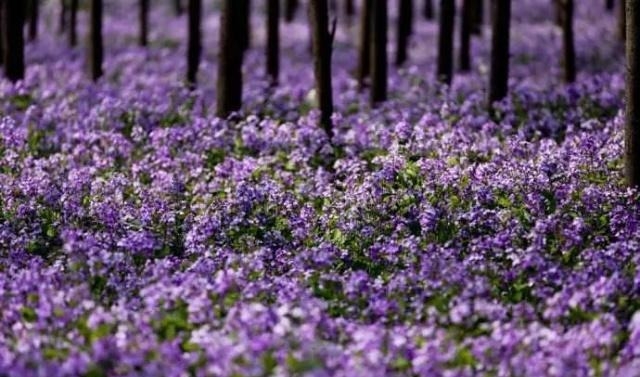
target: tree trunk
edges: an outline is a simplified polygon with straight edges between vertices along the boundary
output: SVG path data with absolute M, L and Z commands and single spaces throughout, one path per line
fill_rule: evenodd
M 217 89 L 217 115 L 222 118 L 226 118 L 233 112 L 240 110 L 242 103 L 242 71 L 243 47 L 241 43 L 238 43 L 237 36 L 241 35 L 242 24 L 244 15 L 242 2 L 237 0 L 223 0 L 221 13 L 218 66 Z
M 4 49 L 5 43 L 5 29 L 4 25 L 5 23 L 3 13 L 4 15 L 4 4 L 3 4 L 5 0 L 0 0 L 0 65 L 1 67 L 4 63 L 4 55 L 5 47 Z
M 370 66 L 371 29 L 372 21 L 372 0 L 363 0 L 361 12 L 360 31 L 360 37 L 359 35 L 360 42 L 359 46 L 358 67 L 357 77 L 360 89 L 364 87 L 366 78 L 369 76 Z
M 97 81 L 103 74 L 103 70 L 102 66 L 103 62 L 103 47 L 102 24 L 103 3 L 102 0 L 90 0 L 90 16 L 89 39 L 89 73 L 92 80 Z
M 564 57 L 563 61 L 564 69 L 564 78 L 566 83 L 573 83 L 576 79 L 576 62 L 573 27 L 573 19 L 574 7 L 573 0 L 563 0 L 564 15 L 563 16 L 563 41 Z
M 606 0 L 605 3 L 605 9 L 610 12 L 613 11 L 614 7 L 614 0 Z
M 471 7 L 473 8 L 472 13 L 472 26 L 471 33 L 474 35 L 482 35 L 482 32 L 484 20 L 484 0 L 472 0 L 472 4 Z
M 266 57 L 266 70 L 267 74 L 270 78 L 272 85 L 277 85 L 279 78 L 279 32 L 280 0 L 267 0 L 267 34 Z
M 67 0 L 60 0 L 60 10 L 58 22 L 58 33 L 63 35 L 66 29 L 67 21 L 67 15 L 68 11 Z
M 460 55 L 459 57 L 460 71 L 465 72 L 469 72 L 471 69 L 471 54 L 470 52 L 471 34 L 474 23 L 474 13 L 475 9 L 474 3 L 478 3 L 473 0 L 463 0 L 462 17 L 460 39 Z
M 320 124 L 331 138 L 333 134 L 332 129 L 333 100 L 332 93 L 331 61 L 332 47 L 332 36 L 328 28 L 329 19 L 328 16 L 328 4 L 327 0 L 310 0 L 309 15 L 311 24 L 313 44 L 314 70 L 317 94 L 321 115 L 320 120 Z
M 423 17 L 427 20 L 432 20 L 434 19 L 434 15 L 433 0 L 426 0 L 424 1 L 423 12 Z
M 38 34 L 39 12 L 39 0 L 31 0 L 29 4 L 30 4 L 29 11 L 29 41 L 36 41 Z
M 77 20 L 78 4 L 78 0 L 70 0 L 70 6 L 69 13 L 70 17 L 69 22 L 69 42 L 70 46 L 75 47 L 77 44 Z
M 626 5 L 626 11 L 628 20 L 627 29 L 627 35 L 626 52 L 627 60 L 626 91 L 626 112 L 625 135 L 625 173 L 627 184 L 632 187 L 636 188 L 640 186 L 640 49 L 640 4 L 636 1 L 629 1 Z
M 371 107 L 375 107 L 380 102 L 386 101 L 387 97 L 387 73 L 388 69 L 387 46 L 388 12 L 388 5 L 386 0 L 372 0 L 371 52 L 371 56 L 370 60 L 371 66 L 370 71 L 372 80 L 370 98 Z
M 511 0 L 493 0 L 492 31 L 492 44 L 490 70 L 490 78 L 488 98 L 488 107 L 492 111 L 494 102 L 502 100 L 508 94 L 509 58 L 510 30 Z
M 399 0 L 399 15 L 397 21 L 397 38 L 396 61 L 396 66 L 401 66 L 408 58 L 407 49 L 410 36 L 412 32 L 412 15 L 413 7 L 412 0 Z
M 620 0 L 619 15 L 619 36 L 622 41 L 624 41 L 626 37 L 626 31 L 627 33 L 626 26 L 626 0 Z
M 251 13 L 251 0 L 237 0 L 240 4 L 241 8 L 240 29 L 239 40 L 241 44 L 243 52 L 249 49 L 251 42 L 251 27 L 250 23 Z
M 285 11 L 284 15 L 285 17 L 285 21 L 288 23 L 292 22 L 295 18 L 295 15 L 297 11 L 299 5 L 299 1 L 297 0 L 285 0 Z
M 562 4 L 562 0 L 552 0 L 552 1 L 554 8 L 555 16 L 555 20 L 556 24 L 560 27 L 562 27 L 563 23 L 563 15 L 564 13 Z
M 181 16 L 184 12 L 184 8 L 182 4 L 182 0 L 173 0 L 174 8 L 174 9 L 176 16 Z
M 355 14 L 355 7 L 354 0 L 345 0 L 345 13 L 347 17 L 348 18 L 352 18 Z
M 450 85 L 453 77 L 453 40 L 454 30 L 455 8 L 455 0 L 441 0 L 439 34 L 437 70 L 437 76 L 438 80 L 445 84 Z
M 148 34 L 149 4 L 149 0 L 139 0 L 139 45 L 144 47 L 148 45 Z
M 3 32 L 4 40 L 4 57 L 5 75 L 10 81 L 15 82 L 24 79 L 25 72 L 24 55 L 24 39 L 23 32 L 26 10 L 25 1 L 3 0 L 3 19 L 2 24 L 4 28 Z
M 188 37 L 187 66 L 187 83 L 193 88 L 197 82 L 197 76 L 201 55 L 201 22 L 202 0 L 188 0 Z

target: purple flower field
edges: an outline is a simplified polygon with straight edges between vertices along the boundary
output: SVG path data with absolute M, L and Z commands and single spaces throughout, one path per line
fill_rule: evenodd
M 575 26 L 578 78 L 575 84 L 562 84 L 561 37 L 549 0 L 515 0 L 512 9 L 510 94 L 497 108 L 497 122 L 487 116 L 486 94 L 491 35 L 489 25 L 472 41 L 473 72 L 456 75 L 450 89 L 435 81 L 438 23 L 416 17 L 407 63 L 399 69 L 389 63 L 389 100 L 373 110 L 355 78 L 358 21 L 339 18 L 333 54 L 334 136 L 331 143 L 318 122 L 306 11 L 301 9 L 294 22 L 281 24 L 281 75 L 278 87 L 271 87 L 264 71 L 264 3 L 253 0 L 251 48 L 245 54 L 243 110 L 226 121 L 215 116 L 219 12 L 214 2 L 203 2 L 203 56 L 196 91 L 184 84 L 187 16 L 176 17 L 168 0 L 151 7 L 149 48 L 136 47 L 137 15 L 131 0 L 105 1 L 104 28 L 105 52 L 104 76 L 96 84 L 87 78 L 83 45 L 71 49 L 57 30 L 58 1 L 42 3 L 40 37 L 26 46 L 26 80 L 14 84 L 2 78 L 0 84 L 0 376 L 234 376 L 365 376 L 559 376 L 640 376 L 640 204 L 637 193 L 624 184 L 624 47 L 617 34 L 617 12 L 607 13 L 602 0 L 576 1 Z M 79 36 L 87 34 L 87 12 L 78 13 Z M 390 27 L 389 57 L 394 55 L 395 27 Z M 390 1 L 390 25 L 395 25 L 396 1 Z

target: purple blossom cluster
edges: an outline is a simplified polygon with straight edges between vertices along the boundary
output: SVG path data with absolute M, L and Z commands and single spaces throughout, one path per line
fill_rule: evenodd
M 133 47 L 136 30 L 130 2 L 110 2 L 107 12 L 105 77 L 95 85 L 84 77 L 82 49 L 68 49 L 57 35 L 46 35 L 27 47 L 27 79 L 15 85 L 0 81 L 0 321 L 0 376 L 638 376 L 640 363 L 640 213 L 637 192 L 625 189 L 622 181 L 623 131 L 623 50 L 615 38 L 615 16 L 604 13 L 602 1 L 587 0 L 577 3 L 576 38 L 580 75 L 576 85 L 560 86 L 560 38 L 548 0 L 518 0 L 513 17 L 511 95 L 497 107 L 498 120 L 489 118 L 484 107 L 490 30 L 473 42 L 473 73 L 457 76 L 449 89 L 434 81 L 437 25 L 417 19 L 408 65 L 390 71 L 390 101 L 373 110 L 353 79 L 356 27 L 341 20 L 334 51 L 335 135 L 331 143 L 317 124 L 306 19 L 282 25 L 282 77 L 278 88 L 270 88 L 263 70 L 264 17 L 259 3 L 253 11 L 253 46 L 246 55 L 243 113 L 227 121 L 213 114 L 217 11 L 208 11 L 204 22 L 205 50 L 199 90 L 191 91 L 183 84 L 185 19 L 172 16 L 167 5 L 152 8 L 150 48 Z M 53 26 L 55 8 L 46 6 L 44 17 Z

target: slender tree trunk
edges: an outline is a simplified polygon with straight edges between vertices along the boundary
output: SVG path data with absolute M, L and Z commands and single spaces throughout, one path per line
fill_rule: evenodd
M 563 16 L 563 41 L 564 57 L 563 61 L 564 69 L 564 79 L 566 83 L 573 83 L 576 79 L 576 61 L 574 40 L 573 23 L 574 4 L 572 0 L 563 0 L 564 15 Z
M 331 138 L 333 134 L 332 127 L 333 102 L 332 91 L 331 63 L 332 47 L 332 36 L 329 30 L 328 4 L 327 0 L 310 0 L 309 15 L 311 24 L 313 44 L 314 66 L 314 71 L 316 84 L 317 96 L 321 113 L 320 124 Z
M 295 15 L 299 6 L 299 1 L 297 0 L 285 0 L 285 13 L 284 11 L 285 21 L 288 23 L 292 22 L 295 18 Z
M 92 80 L 97 81 L 103 74 L 103 47 L 102 24 L 103 4 L 102 0 L 91 0 L 90 5 L 89 50 L 89 73 Z
M 197 76 L 201 55 L 202 44 L 201 39 L 201 24 L 202 0 L 188 0 L 188 37 L 187 66 L 187 83 L 193 88 L 197 82 Z
M 272 85 L 277 85 L 279 78 L 279 27 L 280 5 L 280 0 L 267 0 L 267 34 L 266 57 L 266 70 L 267 74 L 270 78 Z
M 184 8 L 182 4 L 182 0 L 173 0 L 174 7 L 174 11 L 176 15 L 177 16 L 181 16 L 184 12 Z
M 25 72 L 24 55 L 24 39 L 23 32 L 26 10 L 25 1 L 3 0 L 3 19 L 2 24 L 4 28 L 3 32 L 4 40 L 4 57 L 5 75 L 10 81 L 15 82 L 24 79 Z
M 434 13 L 433 0 L 424 0 L 423 13 L 423 17 L 427 20 L 433 20 L 434 18 Z
M 555 20 L 556 24 L 560 27 L 562 27 L 563 23 L 563 16 L 564 12 L 563 11 L 562 0 L 552 0 L 552 3 L 554 7 L 555 15 Z
M 469 72 L 471 69 L 471 55 L 470 50 L 471 38 L 471 34 L 474 22 L 474 7 L 475 0 L 463 0 L 462 19 L 460 37 L 460 55 L 459 57 L 460 71 L 465 72 Z
M 448 85 L 451 84 L 453 76 L 453 40 L 454 30 L 455 8 L 455 0 L 441 0 L 439 34 L 437 70 L 437 79 Z
M 484 0 L 472 0 L 472 9 L 473 7 L 472 14 L 473 12 L 472 19 L 472 26 L 471 33 L 474 35 L 482 35 L 482 32 L 484 20 Z
M 355 14 L 355 7 L 354 0 L 345 0 L 345 13 L 348 18 L 352 18 Z
M 144 47 L 148 45 L 148 30 L 149 8 L 149 0 L 139 0 L 139 45 Z
M 4 6 L 4 1 L 6 0 L 0 0 L 0 65 L 1 67 L 4 63 L 5 39 L 5 33 Z
M 68 11 L 67 0 L 60 0 L 60 10 L 58 22 L 58 33 L 60 34 L 64 34 L 67 24 L 67 17 Z
M 371 66 L 370 71 L 372 80 L 370 98 L 371 106 L 374 107 L 380 102 L 386 101 L 387 97 L 387 91 L 388 59 L 387 54 L 388 10 L 387 0 L 372 0 L 371 51 L 371 56 L 370 60 Z
M 357 77 L 360 89 L 364 88 L 366 79 L 369 75 L 370 65 L 371 30 L 372 20 L 372 0 L 363 0 L 361 12 L 361 16 L 359 37 L 360 41 L 359 45 L 358 68 Z
M 249 49 L 251 42 L 251 27 L 250 23 L 251 13 L 251 0 L 235 0 L 240 3 L 242 16 L 240 19 L 240 29 L 239 40 L 241 44 L 243 52 Z
M 70 46 L 75 47 L 77 44 L 77 22 L 78 4 L 78 0 L 70 0 L 69 19 L 69 42 Z
M 492 112 L 494 102 L 501 100 L 508 94 L 509 61 L 510 28 L 511 6 L 511 0 L 493 0 L 492 33 L 492 46 L 491 55 L 490 78 L 488 98 L 488 106 Z
M 626 37 L 626 6 L 627 0 L 620 0 L 619 15 L 619 37 L 620 37 L 622 41 L 624 41 Z
M 627 32 L 626 55 L 627 59 L 626 92 L 626 112 L 625 135 L 625 171 L 626 181 L 628 185 L 635 188 L 640 187 L 640 48 L 640 4 L 636 1 L 628 1 L 626 5 L 626 11 L 628 20 L 626 32 Z
M 241 43 L 238 43 L 237 36 L 241 35 L 242 29 L 242 19 L 244 18 L 242 2 L 237 0 L 222 0 L 222 6 L 220 28 L 220 42 L 217 84 L 217 115 L 222 118 L 226 118 L 233 112 L 240 110 L 242 103 L 242 71 L 243 47 Z
M 34 42 L 37 38 L 38 34 L 39 12 L 39 0 L 31 0 L 29 4 L 30 4 L 29 11 L 29 40 Z
M 613 11 L 615 3 L 614 0 L 606 0 L 605 3 L 605 9 L 610 12 Z
M 397 21 L 397 38 L 396 61 L 396 66 L 401 66 L 406 61 L 408 56 L 407 49 L 409 40 L 412 30 L 412 0 L 399 0 L 399 15 Z

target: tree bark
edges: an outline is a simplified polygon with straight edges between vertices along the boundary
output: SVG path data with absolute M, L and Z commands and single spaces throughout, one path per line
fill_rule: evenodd
M 70 46 L 75 47 L 77 44 L 77 20 L 78 4 L 78 0 L 70 0 L 69 19 L 69 42 Z
M 317 95 L 321 115 L 320 120 L 320 124 L 327 133 L 330 139 L 333 135 L 331 118 L 333 113 L 332 80 L 331 74 L 332 36 L 328 28 L 329 21 L 328 14 L 328 4 L 327 0 L 311 0 L 309 8 L 309 16 L 311 23 L 313 45 L 314 67 Z
M 174 7 L 174 11 L 176 15 L 177 16 L 181 16 L 184 12 L 184 8 L 182 4 L 182 0 L 173 0 Z
M 640 4 L 636 1 L 628 1 L 626 4 L 626 11 L 628 20 L 626 32 L 627 32 L 626 54 L 627 60 L 626 91 L 626 111 L 625 134 L 625 175 L 627 184 L 632 187 L 636 188 L 640 186 L 640 48 Z
M 285 22 L 290 23 L 295 19 L 295 15 L 299 6 L 299 1 L 297 0 L 285 0 L 285 10 L 284 14 L 285 18 Z
M 473 12 L 472 18 L 473 18 L 472 22 L 472 26 L 471 33 L 478 36 L 482 35 L 482 32 L 484 20 L 484 0 L 472 0 L 472 9 L 473 7 L 472 14 Z
M 372 0 L 363 0 L 361 14 L 359 44 L 358 68 L 357 77 L 359 85 L 361 89 L 365 86 L 365 79 L 369 76 L 370 66 L 371 29 L 372 21 Z
M 397 21 L 397 38 L 396 61 L 396 66 L 401 66 L 407 59 L 408 55 L 407 51 L 409 39 L 412 32 L 412 15 L 413 7 L 412 0 L 399 0 L 399 15 Z
M 251 42 L 251 29 L 250 25 L 251 9 L 251 0 L 235 0 L 240 3 L 242 16 L 240 19 L 240 29 L 239 40 L 241 44 L 243 52 L 249 49 Z
M 149 4 L 149 0 L 139 0 L 139 45 L 144 47 L 148 45 L 148 36 Z
M 195 87 L 197 80 L 197 76 L 201 55 L 202 46 L 201 41 L 201 22 L 202 0 L 188 0 L 188 37 L 187 66 L 187 82 L 191 87 Z
M 462 72 L 469 72 L 471 69 L 471 55 L 470 51 L 471 35 L 474 22 L 474 13 L 475 9 L 474 3 L 478 3 L 473 0 L 463 0 L 462 16 L 460 38 L 460 54 L 459 58 L 460 70 Z
M 24 39 L 23 32 L 26 10 L 25 1 L 3 0 L 2 24 L 4 28 L 3 32 L 4 42 L 4 58 L 5 75 L 10 81 L 15 82 L 22 80 L 25 74 L 24 53 Z
M 89 73 L 92 80 L 97 81 L 103 74 L 103 47 L 102 24 L 103 3 L 102 0 L 90 0 L 90 7 L 89 48 L 89 60 L 88 64 L 89 68 Z
M 348 18 L 352 18 L 355 14 L 355 7 L 354 0 L 345 0 L 345 13 L 347 17 Z
M 606 0 L 605 3 L 605 9 L 610 12 L 613 11 L 615 3 L 614 0 Z
M 619 15 L 619 36 L 622 41 L 625 41 L 626 37 L 626 13 L 627 13 L 626 9 L 626 5 L 627 1 L 625 0 L 620 0 Z
M 5 31 L 4 10 L 4 4 L 3 4 L 5 0 L 0 0 L 0 66 L 4 66 L 5 37 Z
M 563 0 L 563 7 L 564 11 L 563 18 L 563 43 L 564 57 L 563 61 L 564 71 L 564 79 L 566 83 L 573 83 L 576 79 L 576 59 L 574 39 L 573 22 L 574 5 L 573 0 Z
M 450 85 L 453 77 L 453 40 L 454 30 L 455 8 L 455 0 L 441 0 L 438 46 L 437 76 L 438 80 L 445 84 Z
M 267 34 L 266 57 L 266 70 L 267 74 L 270 78 L 272 85 L 277 85 L 279 78 L 279 30 L 280 0 L 267 0 Z
M 370 71 L 372 79 L 370 97 L 371 106 L 374 107 L 381 102 L 386 101 L 387 97 L 387 77 L 388 73 L 387 40 L 388 18 L 388 5 L 386 0 L 372 0 L 371 51 L 371 56 L 370 60 L 371 66 Z
M 432 20 L 434 19 L 434 15 L 433 0 L 426 0 L 424 1 L 423 12 L 423 17 L 427 20 Z
M 60 0 L 60 11 L 58 21 L 58 33 L 62 35 L 65 31 L 67 26 L 67 17 L 68 11 L 67 0 Z
M 510 23 L 511 11 L 511 0 L 493 0 L 492 31 L 492 44 L 490 70 L 490 78 L 488 98 L 488 106 L 492 112 L 494 102 L 499 101 L 506 97 L 508 90 L 509 64 Z
M 243 47 L 236 38 L 242 33 L 242 19 L 244 16 L 242 2 L 237 0 L 222 0 L 222 6 L 220 28 L 220 40 L 217 84 L 217 115 L 222 118 L 226 118 L 233 112 L 240 110 L 242 103 L 242 71 Z
M 39 13 L 39 0 L 31 0 L 29 4 L 30 4 L 29 11 L 29 41 L 35 41 L 38 35 Z

